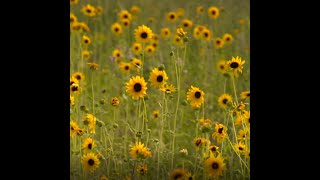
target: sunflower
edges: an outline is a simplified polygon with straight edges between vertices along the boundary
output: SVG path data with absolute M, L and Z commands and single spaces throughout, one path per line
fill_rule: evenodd
M 82 31 L 89 32 L 90 32 L 90 28 L 88 26 L 85 22 L 80 22 L 79 25 L 81 27 Z
M 171 85 L 165 84 L 164 86 L 160 88 L 161 91 L 167 93 L 165 94 L 170 94 L 176 91 L 176 87 L 175 89 L 174 85 L 170 84 Z
M 182 168 L 179 168 L 175 169 L 171 172 L 169 176 L 169 180 L 184 180 L 187 172 Z
M 81 162 L 83 166 L 84 170 L 88 171 L 92 173 L 99 167 L 100 163 L 99 159 L 98 159 L 97 155 L 93 154 L 95 153 L 89 152 L 91 153 L 84 154 L 81 159 Z
M 176 31 L 178 36 L 182 38 L 188 33 L 184 31 L 183 28 L 177 28 L 177 30 Z
M 234 35 L 236 35 L 240 33 L 240 30 L 238 29 L 234 29 L 233 32 Z
M 204 161 L 205 171 L 208 176 L 212 176 L 216 177 L 218 176 L 222 176 L 222 172 L 226 167 L 225 168 L 224 158 L 222 158 L 220 154 L 216 157 L 211 153 L 210 152 L 210 157 Z
M 177 17 L 183 17 L 185 13 L 185 10 L 182 8 L 178 8 L 176 11 Z
M 74 100 L 74 96 L 70 95 L 70 106 L 74 106 L 75 104 Z
M 153 45 L 148 45 L 146 46 L 144 51 L 145 51 L 147 56 L 149 56 L 153 55 L 153 54 L 155 51 L 155 49 Z
M 133 69 L 139 72 L 142 67 L 143 64 L 141 60 L 136 58 L 131 59 L 131 63 L 130 61 L 131 65 L 132 69 Z
M 117 23 L 113 23 L 111 27 L 111 31 L 113 34 L 118 36 L 119 35 L 122 33 L 122 28 L 120 24 L 116 22 Z
M 199 121 L 200 126 L 199 130 L 200 128 L 201 132 L 206 133 L 206 132 L 210 132 L 212 128 L 211 126 L 212 122 L 210 119 L 207 119 L 201 118 Z
M 224 93 L 226 94 L 221 94 L 223 95 L 219 96 L 218 101 L 219 106 L 224 109 L 227 108 L 227 104 L 230 103 L 232 103 L 232 97 L 228 94 Z
M 155 68 L 151 71 L 150 76 L 151 86 L 153 86 L 157 88 L 159 88 L 163 87 L 166 82 L 168 79 L 168 77 L 165 71 L 164 70 L 160 70 L 157 68 Z
M 126 92 L 130 94 L 132 96 L 132 100 L 133 99 L 143 98 L 147 93 L 146 92 L 147 88 L 147 84 L 144 79 L 144 77 L 136 76 L 135 77 L 131 77 L 131 79 L 126 84 Z
M 250 96 L 250 91 L 243 91 L 243 93 L 242 91 L 240 95 L 241 99 L 247 99 L 248 98 L 249 100 Z
M 84 6 L 83 7 L 81 10 L 82 11 L 84 15 L 91 17 L 95 16 L 96 14 L 96 12 L 95 7 L 94 7 L 89 4 L 88 4 Z
M 185 179 L 188 180 L 193 180 L 196 178 L 189 172 L 187 172 L 185 176 Z
M 137 42 L 146 43 L 151 39 L 152 39 L 153 35 L 152 30 L 148 27 L 144 25 L 139 26 L 136 30 L 135 28 L 135 38 Z
M 98 64 L 93 62 L 91 62 L 87 63 L 87 64 L 91 70 L 97 70 L 99 65 Z
M 82 136 L 84 134 L 84 130 L 80 128 L 77 129 L 77 134 L 78 136 Z
M 132 16 L 127 10 L 124 10 L 120 11 L 118 15 L 120 20 L 126 20 L 124 19 L 131 21 L 132 20 Z
M 88 36 L 84 35 L 83 34 L 82 41 L 84 45 L 88 45 L 91 44 L 91 40 Z
M 74 22 L 77 22 L 77 17 L 72 13 L 70 13 L 70 24 Z
M 83 148 L 85 154 L 86 153 L 92 152 L 92 150 L 95 146 L 96 148 L 96 145 L 93 139 L 89 137 L 85 139 L 84 140 L 84 141 L 82 145 L 82 150 Z
M 72 86 L 74 84 L 78 84 L 79 82 L 75 77 L 71 76 L 70 79 L 70 86 Z
M 129 63 L 127 62 L 120 62 L 119 65 L 119 67 L 121 71 L 123 74 L 127 74 L 130 73 L 132 63 L 131 65 L 130 61 Z
M 151 41 L 152 42 L 158 42 L 159 40 L 159 36 L 157 34 L 153 34 Z
M 91 56 L 91 55 L 90 51 L 86 50 L 84 50 L 83 52 L 82 50 L 82 55 L 83 59 L 88 60 Z
M 197 13 L 199 14 L 203 14 L 204 10 L 203 6 L 198 6 L 196 10 Z
M 175 46 L 179 46 L 178 47 L 183 45 L 183 40 L 179 35 L 175 35 L 173 39 L 173 43 Z
M 74 5 L 78 4 L 79 0 L 70 0 L 70 5 Z
M 227 73 L 227 66 L 226 62 L 228 61 L 224 60 L 220 60 L 219 62 L 218 60 L 217 67 L 218 71 L 222 73 L 222 74 Z
M 119 106 L 120 102 L 120 101 L 117 97 L 113 97 L 111 100 L 111 105 L 114 106 Z
M 109 179 L 105 176 L 107 175 L 102 175 L 100 178 L 100 180 L 107 180 Z
M 92 114 L 88 114 L 84 117 L 83 121 L 85 125 L 87 125 L 90 131 L 90 133 L 95 134 L 96 122 L 96 117 Z
M 147 164 L 140 164 L 139 166 L 138 164 L 136 171 L 137 169 L 137 172 L 141 175 L 145 175 L 147 172 L 148 171 Z
M 246 150 L 246 144 L 245 146 L 244 142 L 240 141 L 238 143 L 234 145 L 234 147 L 237 151 L 238 152 L 241 154 L 244 154 Z
M 220 13 L 219 14 L 219 9 L 217 7 L 213 6 L 212 6 L 208 9 L 208 13 L 209 17 L 213 19 L 217 19 Z
M 129 152 L 132 158 L 135 159 L 143 158 L 152 157 L 151 152 L 145 147 L 143 146 L 145 145 L 140 143 L 142 142 L 136 142 L 135 146 L 131 147 Z
M 211 31 L 209 29 L 205 28 L 201 33 L 201 36 L 203 40 L 210 41 L 211 39 Z
M 157 41 L 155 41 L 150 44 L 154 47 L 155 51 L 159 46 Z
M 79 81 L 86 79 L 85 78 L 84 74 L 83 74 L 79 72 L 75 72 L 72 76 L 74 78 L 78 80 Z
M 123 53 L 120 49 L 116 49 L 112 51 L 112 55 L 117 61 L 118 63 L 120 59 L 121 60 L 123 57 Z
M 166 16 L 167 21 L 171 23 L 175 22 L 177 18 L 177 14 L 174 12 L 169 12 Z
M 156 111 L 152 111 L 154 112 L 152 113 L 154 118 L 157 119 L 160 115 L 160 114 L 159 110 L 154 110 Z
M 237 112 L 237 118 L 235 122 L 235 125 L 239 125 L 237 126 L 244 124 L 242 123 L 249 125 L 250 125 L 250 111 L 243 110 L 242 112 Z
M 184 30 L 186 30 L 192 27 L 193 24 L 191 20 L 187 19 L 183 19 L 181 22 L 181 26 L 182 26 Z
M 121 22 L 124 27 L 128 27 L 130 24 L 130 20 L 126 19 L 122 19 Z
M 194 140 L 193 140 L 196 147 L 197 152 L 201 147 L 202 147 L 206 146 L 208 142 L 207 139 L 203 138 L 194 138 Z
M 133 46 L 132 44 L 131 49 L 135 55 L 137 55 L 141 52 L 142 48 L 142 45 L 139 43 L 133 43 Z
M 187 95 L 187 100 L 191 102 L 190 103 L 192 107 L 193 108 L 199 108 L 204 102 L 204 97 L 205 93 L 201 90 L 198 88 L 191 85 L 191 88 L 188 90 Z
M 80 23 L 76 21 L 75 21 L 71 23 L 70 26 L 70 31 L 78 33 L 82 32 L 83 30 L 81 26 L 81 23 Z
M 76 95 L 80 94 L 80 88 L 79 84 L 74 83 L 70 86 L 70 90 L 72 94 L 73 93 Z
M 209 146 L 209 148 L 210 152 L 214 154 L 215 153 L 220 153 L 218 151 L 219 147 L 214 145 L 213 145 Z
M 70 137 L 73 138 L 76 133 L 77 135 L 77 131 L 79 128 L 76 122 L 72 120 L 70 122 Z
M 150 24 L 154 23 L 155 19 L 154 17 L 149 17 L 148 19 L 148 23 L 150 23 Z
M 224 40 L 220 38 L 216 38 L 215 41 L 215 47 L 218 49 L 222 48 L 224 45 Z
M 231 34 L 227 33 L 223 35 L 223 39 L 225 43 L 229 44 L 232 43 L 233 39 L 233 36 Z
M 250 129 L 246 129 L 244 130 L 242 129 L 238 131 L 237 139 L 240 140 L 250 139 L 249 130 Z
M 216 141 L 219 143 L 223 143 L 222 142 L 225 138 L 227 134 L 227 128 L 222 124 L 217 124 L 219 123 L 215 124 L 215 131 L 212 135 L 213 138 L 217 140 Z
M 228 61 L 227 60 L 228 69 L 232 71 L 234 74 L 235 75 L 236 75 L 237 77 L 238 73 L 242 73 L 243 65 L 244 63 L 245 65 L 245 61 L 240 59 L 242 58 L 237 56 L 236 58 L 232 57 L 232 59 Z
M 102 15 L 103 9 L 101 6 L 98 6 L 94 9 L 96 9 L 96 14 L 98 15 Z
M 141 11 L 139 7 L 134 5 L 133 5 L 130 10 L 131 13 L 134 14 L 139 14 Z
M 162 28 L 161 31 L 161 35 L 163 39 L 169 39 L 170 37 L 170 35 L 171 33 L 169 28 Z
M 193 33 L 193 35 L 196 40 L 201 39 L 203 30 L 207 28 L 206 27 L 202 25 L 198 25 L 194 28 Z

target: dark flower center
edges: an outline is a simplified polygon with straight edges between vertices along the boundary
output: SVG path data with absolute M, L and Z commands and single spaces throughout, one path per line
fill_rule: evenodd
M 175 17 L 172 13 L 170 16 L 170 19 L 174 19 Z
M 180 38 L 176 38 L 176 41 L 179 42 L 180 40 Z
M 91 13 L 91 10 L 89 9 L 85 10 L 89 13 Z
M 86 39 L 84 42 L 87 44 L 89 41 Z
M 159 83 L 163 81 L 163 77 L 164 76 L 161 75 L 157 76 L 157 82 L 159 82 Z
M 157 43 L 155 43 L 151 44 L 155 47 L 157 47 Z
M 220 69 L 224 70 L 223 69 L 225 68 L 224 65 L 220 65 Z
M 124 22 L 124 25 L 127 26 L 128 24 L 128 22 Z
M 189 176 L 188 180 L 192 180 L 194 178 L 190 177 Z
M 213 14 L 211 15 L 215 15 L 216 13 L 216 11 L 214 10 L 210 12 Z
M 141 38 L 145 39 L 146 37 L 147 39 L 148 34 L 146 32 L 142 32 L 144 33 L 141 33 Z
M 219 128 L 218 131 L 219 134 L 222 134 L 223 128 Z
M 195 144 L 197 145 L 195 146 L 199 146 L 201 142 L 201 139 L 197 140 L 196 140 Z
M 129 70 L 129 66 L 126 65 L 125 68 L 125 70 Z
M 138 50 L 139 48 L 140 47 L 136 46 L 135 49 Z
M 248 94 L 245 96 L 250 97 L 250 93 L 246 93 Z
M 222 103 L 223 101 L 223 104 L 226 104 L 228 101 L 228 99 L 223 99 Z
M 116 56 L 119 57 L 120 57 L 120 53 L 117 53 Z
M 197 98 L 200 98 L 201 96 L 201 94 L 198 90 L 195 94 L 196 99 Z
M 155 112 L 154 117 L 157 118 L 158 116 L 157 112 L 156 114 Z
M 71 130 L 74 130 L 73 126 L 72 128 L 71 126 Z
M 231 68 L 235 68 L 239 67 L 239 64 L 236 62 L 232 62 L 230 65 Z
M 115 30 L 117 33 L 119 30 L 119 28 L 116 27 Z
M 92 143 L 88 144 L 88 149 L 92 149 L 92 144 L 90 144 Z
M 208 37 L 208 33 L 206 32 L 204 33 L 205 37 Z
M 123 18 L 127 19 L 128 17 L 128 15 L 126 13 L 123 17 Z
M 136 83 L 134 86 L 135 93 L 136 92 L 140 92 L 142 88 L 141 84 L 140 83 Z
M 184 23 L 184 27 L 188 27 L 188 23 Z
M 212 165 L 213 170 L 214 169 L 218 169 L 219 167 L 218 163 L 214 162 Z
M 81 80 L 81 76 L 79 75 L 77 75 L 76 78 L 77 80 Z
M 212 151 L 216 151 L 216 147 L 212 147 L 211 150 Z
M 74 81 L 70 81 L 70 86 L 75 83 Z
M 218 39 L 216 43 L 219 44 L 222 42 L 219 40 Z
M 90 159 L 89 158 L 88 163 L 91 167 L 92 166 L 94 165 L 94 160 Z
M 148 52 L 152 52 L 152 49 L 150 48 L 148 48 Z
M 167 35 L 168 33 L 168 31 L 165 31 L 164 34 Z
M 72 91 L 78 91 L 78 86 L 73 86 L 72 89 Z
M 176 174 L 176 176 L 175 174 L 173 178 L 176 179 L 174 180 L 178 179 L 182 177 L 182 174 Z
M 230 39 L 230 37 L 226 37 L 226 41 L 229 41 Z
M 244 149 L 242 147 L 238 147 L 240 148 L 238 149 L 242 151 Z

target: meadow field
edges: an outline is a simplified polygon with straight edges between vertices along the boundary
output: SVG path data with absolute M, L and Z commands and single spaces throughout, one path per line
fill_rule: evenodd
M 201 179 L 206 180 L 215 180 L 250 179 L 250 0 L 95 0 L 70 0 L 70 180 L 77 180 L 139 180 L 156 180 L 160 179 L 189 180 Z

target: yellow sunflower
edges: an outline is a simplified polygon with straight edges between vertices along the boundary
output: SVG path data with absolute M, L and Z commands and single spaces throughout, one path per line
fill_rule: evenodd
M 174 85 L 170 84 L 171 85 L 165 84 L 164 86 L 160 88 L 161 91 L 167 93 L 165 94 L 170 94 L 176 91 L 176 87 L 175 89 Z
M 136 43 L 136 42 L 132 44 L 131 49 L 135 55 L 139 55 L 142 50 L 142 45 L 140 43 Z
M 71 76 L 70 79 L 70 86 L 74 84 L 78 84 L 79 83 L 78 79 L 74 78 L 76 77 Z
M 156 111 L 152 111 L 154 112 L 152 113 L 154 118 L 157 119 L 160 115 L 160 114 L 159 110 L 154 110 Z
M 143 98 L 147 93 L 146 92 L 147 88 L 147 84 L 144 79 L 144 77 L 136 76 L 135 77 L 131 77 L 131 79 L 126 84 L 126 92 L 130 94 L 132 96 L 132 100 L 133 99 Z
M 91 40 L 87 35 L 83 35 L 82 40 L 82 41 L 84 45 L 88 45 L 91 44 Z
M 240 95 L 241 99 L 247 99 L 248 98 L 249 100 L 250 96 L 250 91 L 243 91 L 243 93 L 242 91 Z
M 122 19 L 121 22 L 123 26 L 124 27 L 128 27 L 130 24 L 130 20 L 126 19 Z
M 208 13 L 209 17 L 213 19 L 217 19 L 220 13 L 219 14 L 219 9 L 217 7 L 213 6 L 212 6 L 208 9 Z
M 139 14 L 141 11 L 139 7 L 135 5 L 133 5 L 130 10 L 131 13 L 135 15 L 135 14 Z
M 140 59 L 135 58 L 131 59 L 131 63 L 130 61 L 131 65 L 132 69 L 133 69 L 139 72 L 142 67 L 143 63 Z
M 79 84 L 73 83 L 70 87 L 70 92 L 76 95 L 79 95 L 80 93 L 80 88 Z
M 122 28 L 120 24 L 116 22 L 117 23 L 112 24 L 111 29 L 111 31 L 113 34 L 118 36 L 119 35 L 122 33 Z
M 152 157 L 152 155 L 150 151 L 145 147 L 144 148 L 144 144 L 140 142 L 136 142 L 135 146 L 131 147 L 129 152 L 132 158 L 134 159 L 138 159 L 142 158 L 143 159 L 148 157 Z
M 227 73 L 227 66 L 226 62 L 228 61 L 221 59 L 223 60 L 219 60 L 217 64 L 217 67 L 218 71 L 222 73 L 222 74 Z
M 96 14 L 98 15 L 102 15 L 103 9 L 101 6 L 98 6 L 94 9 L 96 9 Z
M 177 14 L 174 12 L 169 12 L 166 16 L 167 21 L 171 23 L 175 22 L 177 18 Z
M 141 175 L 145 175 L 147 172 L 148 171 L 147 164 L 140 164 L 139 166 L 138 164 L 136 171 L 137 169 L 137 172 Z
M 119 67 L 121 71 L 123 74 L 127 74 L 130 73 L 131 67 L 131 63 L 129 62 L 130 63 L 126 62 L 120 62 L 119 65 Z
M 145 43 L 149 42 L 150 38 L 151 40 L 153 36 L 152 30 L 148 27 L 144 25 L 139 26 L 136 30 L 135 28 L 135 38 L 137 42 Z
M 107 180 L 109 179 L 105 176 L 107 175 L 102 175 L 100 178 L 100 180 Z
M 156 49 L 155 49 L 153 45 L 148 45 L 144 48 L 146 49 L 144 50 L 147 56 L 149 56 L 153 55 Z
M 74 106 L 75 104 L 74 100 L 74 96 L 70 95 L 70 106 Z
M 70 5 L 74 5 L 78 4 L 79 0 L 70 0 Z
M 96 124 L 96 117 L 92 114 L 87 114 L 83 119 L 83 123 L 88 126 L 88 127 L 90 131 L 90 133 L 95 134 Z
M 77 135 L 77 131 L 79 128 L 77 124 L 74 120 L 71 120 L 70 123 L 70 137 L 73 138 L 76 133 Z
M 82 11 L 84 15 L 91 17 L 95 16 L 96 14 L 95 6 L 94 8 L 92 5 L 88 4 L 84 6 L 81 10 Z
M 215 154 L 216 153 L 220 153 L 218 151 L 219 147 L 215 145 L 211 145 L 210 147 L 209 145 L 209 149 L 211 153 Z
M 181 26 L 182 26 L 184 30 L 186 30 L 192 27 L 193 23 L 191 20 L 187 19 L 183 19 L 181 22 Z
M 175 169 L 171 172 L 169 176 L 169 180 L 185 180 L 185 177 L 187 173 L 187 171 L 186 171 L 182 168 L 177 168 Z
M 92 173 L 98 168 L 100 164 L 100 160 L 98 159 L 97 155 L 93 154 L 95 153 L 89 152 L 91 153 L 84 154 L 81 159 L 81 162 L 85 171 L 88 171 Z
M 231 95 L 224 93 L 226 94 L 221 94 L 223 95 L 219 96 L 218 101 L 219 106 L 224 109 L 227 108 L 227 104 L 230 103 L 232 103 L 232 99 Z
M 83 148 L 85 154 L 86 153 L 92 152 L 93 148 L 97 146 L 96 145 L 93 139 L 89 137 L 85 139 L 84 140 L 84 141 L 82 145 L 82 150 Z
M 112 51 L 112 56 L 116 58 L 115 59 L 118 61 L 116 62 L 120 62 L 119 59 L 120 61 L 123 57 L 123 53 L 120 49 L 116 49 Z
M 224 42 L 223 39 L 219 38 L 216 38 L 214 42 L 216 43 L 214 44 L 217 49 L 219 49 L 223 47 L 224 46 Z
M 204 161 L 204 165 L 205 171 L 208 176 L 213 177 L 222 176 L 222 171 L 226 169 L 224 161 L 224 157 L 223 159 L 220 154 L 216 157 L 211 153 L 210 152 L 210 157 Z
M 235 125 L 239 126 L 243 124 L 243 123 L 247 125 L 247 126 L 250 125 L 250 111 L 243 110 L 242 112 L 237 112 L 237 118 L 235 122 Z
M 71 76 L 75 79 L 77 79 L 77 81 L 80 81 L 85 79 L 85 78 L 84 74 L 79 72 L 76 72 Z
M 87 64 L 91 70 L 97 70 L 99 66 L 97 63 L 92 62 L 88 62 Z
M 238 153 L 243 154 L 246 152 L 246 146 L 243 141 L 239 141 L 238 143 L 234 145 L 234 147 L 237 151 Z
M 82 31 L 89 32 L 90 32 L 90 28 L 88 26 L 85 22 L 80 22 L 79 25 L 81 27 Z
M 196 10 L 197 13 L 199 14 L 203 14 L 204 13 L 204 9 L 203 6 L 198 6 Z
M 231 57 L 233 58 L 227 62 L 228 67 L 229 71 L 230 69 L 237 77 L 238 73 L 242 73 L 243 65 L 244 63 L 245 65 L 245 61 L 240 59 L 242 58 L 237 56 L 235 59 L 235 57 Z
M 211 39 L 211 31 L 209 29 L 205 28 L 201 33 L 201 38 L 206 41 L 210 41 Z
M 183 45 L 183 40 L 179 35 L 175 35 L 173 39 L 173 43 L 174 45 L 179 47 Z
M 87 50 L 83 50 L 85 51 L 82 51 L 82 55 L 83 59 L 88 60 L 91 56 L 91 52 Z
M 247 129 L 242 130 L 244 129 L 239 130 L 237 135 L 237 139 L 240 140 L 250 139 L 250 131 L 249 133 L 250 130 L 246 128 Z
M 177 17 L 183 17 L 185 13 L 185 10 L 182 8 L 178 8 L 176 11 Z
M 114 106 L 119 106 L 120 102 L 120 101 L 117 97 L 113 97 L 111 100 L 111 105 Z
M 204 97 L 205 93 L 201 90 L 198 88 L 191 85 L 191 88 L 188 90 L 187 95 L 187 100 L 191 102 L 190 103 L 192 107 L 193 108 L 199 108 L 204 102 Z
M 202 37 L 202 33 L 205 28 L 206 30 L 206 27 L 202 25 L 198 25 L 194 28 L 193 33 L 193 35 L 196 40 L 203 38 Z
M 210 145 L 210 143 L 207 139 L 203 138 L 194 138 L 194 140 L 193 140 L 196 147 L 196 151 L 197 151 L 201 148 L 206 146 L 208 142 Z
M 215 139 L 218 143 L 222 143 L 222 142 L 225 138 L 227 135 L 227 128 L 222 124 L 217 123 L 216 125 L 215 123 L 215 131 L 212 135 L 213 139 Z
M 70 13 L 70 24 L 74 22 L 77 22 L 77 17 L 72 13 Z
M 233 36 L 231 34 L 227 33 L 223 35 L 223 41 L 227 44 L 228 44 L 232 43 L 233 39 Z
M 120 20 L 126 20 L 124 19 L 131 21 L 132 20 L 132 16 L 127 10 L 124 10 L 120 11 L 118 15 Z
M 165 38 L 165 40 L 170 38 L 170 35 L 171 33 L 169 28 L 162 28 L 161 31 L 161 35 L 164 40 Z
M 157 88 L 159 88 L 163 87 L 166 83 L 166 82 L 168 79 L 168 77 L 165 71 L 164 70 L 160 70 L 157 68 L 155 68 L 151 71 L 150 76 L 151 86 L 153 86 Z

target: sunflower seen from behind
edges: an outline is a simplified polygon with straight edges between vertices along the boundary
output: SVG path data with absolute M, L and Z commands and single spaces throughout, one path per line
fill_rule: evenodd
M 195 87 L 191 85 L 191 88 L 188 90 L 187 95 L 187 99 L 190 103 L 192 107 L 192 108 L 196 109 L 194 108 L 199 108 L 204 102 L 204 97 L 205 93 L 197 87 Z
M 92 173 L 97 169 L 98 169 L 100 164 L 100 160 L 98 159 L 97 155 L 91 152 L 90 153 L 84 154 L 81 159 L 81 163 L 83 167 L 83 169 L 86 171 L 90 171 L 88 172 Z
M 136 28 L 134 33 L 136 41 L 136 42 L 145 43 L 149 42 L 152 38 L 153 37 L 153 33 L 151 29 L 148 27 L 144 25 L 140 25 L 142 26 L 138 26 L 137 30 Z
M 205 172 L 207 175 L 211 177 L 215 177 L 222 176 L 222 171 L 226 169 L 226 166 L 224 162 L 224 159 L 220 154 L 216 156 L 212 155 L 214 154 L 212 153 L 211 152 L 209 158 L 204 161 L 204 166 Z
M 147 94 L 146 89 L 147 91 L 147 83 L 145 81 L 144 77 L 136 76 L 134 76 L 130 78 L 130 79 L 126 84 L 126 92 L 133 97 L 131 98 L 136 100 L 142 98 Z
M 158 88 L 161 88 L 162 87 L 167 83 L 168 77 L 165 71 L 163 70 L 159 70 L 159 68 L 154 68 L 150 73 L 150 79 L 149 79 L 151 83 L 151 86 Z

